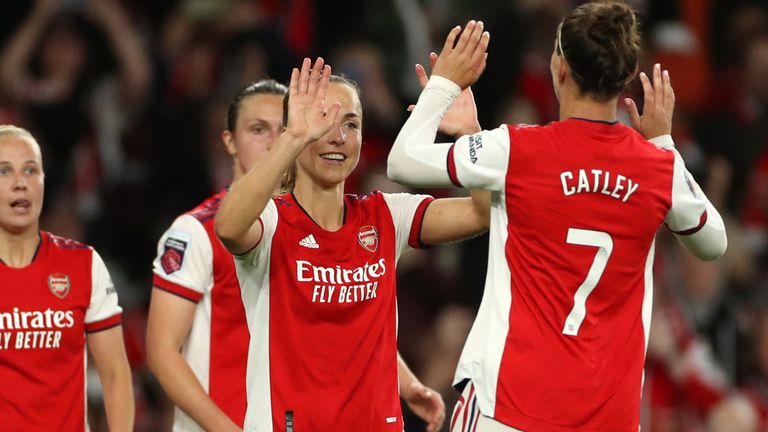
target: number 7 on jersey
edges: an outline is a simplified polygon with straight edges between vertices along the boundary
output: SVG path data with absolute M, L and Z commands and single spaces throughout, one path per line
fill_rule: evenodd
M 577 336 L 580 328 L 586 315 L 586 300 L 599 282 L 605 269 L 613 248 L 613 242 L 611 237 L 607 232 L 570 228 L 569 227 L 566 243 L 587 246 L 593 246 L 598 248 L 591 266 L 584 281 L 581 284 L 575 293 L 574 298 L 574 305 L 567 317 L 562 332 L 563 334 L 571 336 Z

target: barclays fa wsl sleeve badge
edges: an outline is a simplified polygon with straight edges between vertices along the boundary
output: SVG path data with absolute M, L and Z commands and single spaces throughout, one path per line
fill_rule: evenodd
M 376 251 L 379 243 L 377 230 L 375 226 L 368 225 L 361 227 L 358 233 L 358 241 L 361 246 L 368 251 L 372 253 Z

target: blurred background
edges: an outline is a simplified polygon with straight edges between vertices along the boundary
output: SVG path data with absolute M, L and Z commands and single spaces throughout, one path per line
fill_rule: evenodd
M 548 69 L 556 26 L 564 14 L 579 2 L 566 0 L 397 0 L 372 2 L 335 0 L 42 0 L 5 2 L 0 19 L 0 123 L 14 123 L 30 129 L 42 144 L 47 178 L 43 229 L 90 243 L 102 254 L 118 287 L 124 314 L 124 330 L 136 386 L 138 431 L 168 431 L 173 409 L 145 364 L 144 335 L 156 240 L 175 218 L 230 182 L 232 165 L 220 140 L 227 104 L 242 85 L 268 76 L 286 82 L 291 68 L 304 56 L 323 55 L 335 69 L 360 83 L 365 116 L 361 163 L 347 184 L 348 192 L 403 190 L 385 178 L 386 154 L 419 91 L 412 65 L 426 62 L 429 51 L 439 49 L 449 28 L 473 18 L 482 19 L 492 35 L 487 70 L 474 89 L 483 127 L 490 129 L 502 123 L 544 123 L 557 119 L 557 106 Z M 658 235 L 655 266 L 655 306 L 643 397 L 642 426 L 644 431 L 768 431 L 768 1 L 726 0 L 630 0 L 642 18 L 646 51 L 641 71 L 658 61 L 670 70 L 677 97 L 673 136 L 689 168 L 727 221 L 730 247 L 723 260 L 704 264 L 688 256 L 665 229 Z M 456 362 L 482 295 L 488 242 L 485 236 L 470 241 L 406 254 L 399 265 L 400 351 L 423 382 L 443 393 L 449 414 L 458 395 L 450 386 Z M 107 430 L 101 409 L 91 409 L 93 431 Z M 94 407 L 100 404 L 100 387 L 91 385 L 88 393 Z M 408 431 L 424 430 L 420 423 L 406 412 Z M 626 95 L 641 100 L 640 86 L 633 82 Z M 455 191 L 433 190 L 434 195 L 447 196 Z

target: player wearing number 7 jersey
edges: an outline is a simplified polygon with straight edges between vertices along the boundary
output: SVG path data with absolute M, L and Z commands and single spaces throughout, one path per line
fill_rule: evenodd
M 645 93 L 644 115 L 640 118 L 633 102 L 626 101 L 636 131 L 615 121 L 618 95 L 636 73 L 640 46 L 634 14 L 624 2 L 604 2 L 581 5 L 566 15 L 558 31 L 551 63 L 554 87 L 560 103 L 560 121 L 543 126 L 507 126 L 462 137 L 456 143 L 433 144 L 438 123 L 456 96 L 478 78 L 485 64 L 484 46 L 467 44 L 465 37 L 483 24 L 470 22 L 457 42 L 458 27 L 450 33 L 430 79 L 390 153 L 388 171 L 392 179 L 412 185 L 451 185 L 492 190 L 489 262 L 483 301 L 459 362 L 455 383 L 464 392 L 451 420 L 451 431 L 637 431 L 644 359 L 651 315 L 652 269 L 655 233 L 664 223 L 692 253 L 703 259 L 714 259 L 724 253 L 727 241 L 721 218 L 686 169 L 669 136 L 674 99 L 668 73 L 655 65 L 652 82 L 642 73 L 640 77 Z

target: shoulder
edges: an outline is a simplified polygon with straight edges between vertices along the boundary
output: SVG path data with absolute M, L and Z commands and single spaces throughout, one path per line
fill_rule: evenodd
M 42 232 L 41 234 L 43 237 L 43 241 L 47 241 L 54 249 L 61 250 L 84 250 L 91 251 L 94 249 L 90 246 L 82 243 L 76 240 L 60 236 L 47 232 Z
M 203 223 L 212 219 L 215 217 L 227 193 L 226 189 L 208 198 L 196 207 L 185 214 L 192 216 L 194 218 L 200 222 Z

